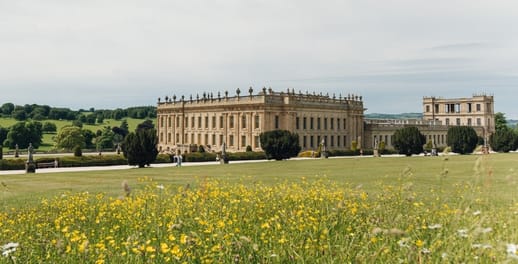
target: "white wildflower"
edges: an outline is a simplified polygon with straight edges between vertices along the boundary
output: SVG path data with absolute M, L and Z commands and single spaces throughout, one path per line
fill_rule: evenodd
M 423 248 L 421 251 L 422 254 L 429 254 L 432 252 L 427 248 Z
M 163 190 L 165 188 L 164 185 L 160 184 L 161 185 L 157 185 L 156 187 L 161 190 Z
M 457 230 L 457 233 L 459 237 L 466 238 L 468 237 L 468 230 L 464 229 L 459 229 L 461 230 Z
M 404 238 L 402 239 L 397 242 L 400 247 L 406 248 L 410 248 L 410 246 L 408 244 L 409 239 L 408 238 Z
M 2 246 L 1 245 L 2 254 L 4 257 L 8 257 L 11 253 L 15 252 L 17 248 L 19 245 L 19 243 L 15 243 L 11 242 L 6 244 Z
M 474 214 L 472 215 L 477 216 L 481 214 L 481 212 L 482 211 L 478 210 L 472 213 Z
M 509 257 L 514 259 L 518 259 L 518 245 L 516 244 L 507 244 L 507 252 Z
M 485 244 L 474 244 L 473 243 L 472 248 L 477 249 L 491 249 L 492 247 L 491 245 Z
M 484 234 L 492 232 L 494 230 L 490 227 L 486 228 L 478 228 L 476 229 L 476 233 L 480 233 L 479 234 L 481 233 Z
M 440 224 L 434 224 L 429 226 L 428 225 L 428 229 L 438 229 L 442 228 L 442 225 Z

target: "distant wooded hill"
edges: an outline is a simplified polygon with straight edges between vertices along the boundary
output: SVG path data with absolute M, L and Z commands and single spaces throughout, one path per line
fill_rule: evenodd
M 23 121 L 27 119 L 38 120 L 45 120 L 49 119 L 58 120 L 79 120 L 84 123 L 93 124 L 97 122 L 101 124 L 104 119 L 111 119 L 120 120 L 123 118 L 131 118 L 142 119 L 149 118 L 151 119 L 156 118 L 156 107 L 152 106 L 145 106 L 131 107 L 123 109 L 119 108 L 112 110 L 104 109 L 98 110 L 91 108 L 88 110 L 81 109 L 76 111 L 68 108 L 59 108 L 46 105 L 29 104 L 21 105 L 15 105 L 12 103 L 4 103 L 0 108 L 0 114 L 2 117 L 13 118 L 19 121 Z
M 365 114 L 365 118 L 370 119 L 420 119 L 423 117 L 422 113 L 411 113 L 391 114 L 385 114 L 377 113 L 373 113 L 371 114 Z

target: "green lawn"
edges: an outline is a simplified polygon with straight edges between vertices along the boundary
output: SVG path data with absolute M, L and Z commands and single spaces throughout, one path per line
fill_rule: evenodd
M 415 192 L 427 191 L 431 188 L 447 190 L 453 190 L 455 184 L 468 183 L 483 187 L 487 195 L 491 195 L 494 202 L 499 204 L 518 200 L 517 184 L 518 178 L 518 154 L 494 154 L 485 156 L 474 155 L 441 157 L 418 157 L 350 158 L 280 161 L 240 164 L 183 167 L 131 169 L 120 171 L 103 171 L 0 176 L 0 181 L 8 187 L 0 187 L 1 207 L 17 206 L 38 201 L 42 197 L 52 197 L 66 191 L 76 192 L 87 191 L 91 193 L 103 192 L 115 197 L 122 193 L 121 184 L 126 179 L 131 186 L 139 188 L 138 178 L 149 177 L 158 183 L 177 186 L 189 184 L 194 186 L 205 179 L 216 179 L 224 182 L 249 184 L 258 182 L 271 185 L 285 181 L 292 182 L 300 181 L 303 177 L 309 180 L 316 179 L 327 179 L 338 184 L 361 188 L 371 193 L 377 193 L 379 184 L 393 184 L 402 178 L 413 183 Z

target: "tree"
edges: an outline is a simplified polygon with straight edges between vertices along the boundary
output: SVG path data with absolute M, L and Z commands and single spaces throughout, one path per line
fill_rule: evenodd
M 155 129 L 141 129 L 134 132 L 129 133 L 123 141 L 122 148 L 124 155 L 128 160 L 128 165 L 138 165 L 139 169 L 146 165 L 150 166 L 151 162 L 155 161 L 158 154 L 158 151 L 156 147 L 158 140 Z
M 93 143 L 93 139 L 97 136 L 90 130 L 86 129 L 82 129 L 82 134 L 85 140 L 85 148 L 91 148 L 91 149 L 95 148 L 95 145 Z
M 57 131 L 57 127 L 55 123 L 49 122 L 44 122 L 43 124 L 42 131 L 45 133 L 53 133 Z
M 518 147 L 518 137 L 517 133 L 507 126 L 507 121 L 504 114 L 500 112 L 495 114 L 495 132 L 490 136 L 489 143 L 491 147 L 494 151 L 501 152 L 508 152 L 514 150 Z
M 13 112 L 15 107 L 13 103 L 4 103 L 1 108 L 3 114 L 7 115 L 11 115 L 12 111 Z
M 81 157 L 82 155 L 82 150 L 80 146 L 75 146 L 73 149 L 74 156 L 77 157 Z
M 0 128 L 0 149 L 2 146 L 4 141 L 6 140 L 8 132 L 9 132 L 9 129 L 1 127 Z
M 19 122 L 13 125 L 10 129 L 7 135 L 7 138 L 4 143 L 10 148 L 14 149 L 16 144 L 18 144 L 19 148 L 27 148 L 31 142 L 34 148 L 38 148 L 42 141 L 42 123 L 35 121 L 32 122 Z
M 123 120 L 122 121 L 120 127 L 113 127 L 112 130 L 114 133 L 120 135 L 123 139 L 129 132 L 128 124 L 126 119 L 125 119 Z
M 112 112 L 112 116 L 111 117 L 116 120 L 118 120 L 122 119 L 125 115 L 124 110 L 123 110 L 119 108 L 117 109 L 116 109 Z
M 507 121 L 505 117 L 505 114 L 500 112 L 497 112 L 495 115 L 495 130 L 497 131 L 499 130 L 508 128 L 507 123 Z
M 47 118 L 50 110 L 50 107 L 45 105 L 42 106 L 38 105 L 34 105 L 32 108 L 32 112 L 30 112 L 30 117 L 35 120 L 43 120 Z
M 298 134 L 285 130 L 272 130 L 260 134 L 260 140 L 261 146 L 265 153 L 268 159 L 272 159 L 279 160 L 286 159 L 297 156 L 301 149 L 299 143 L 299 139 Z
M 84 148 L 86 144 L 85 143 L 85 139 L 82 133 L 82 132 L 81 128 L 74 126 L 66 126 L 61 129 L 57 135 L 55 139 L 57 148 L 61 148 L 67 150 L 73 150 L 75 147 Z
M 466 126 L 453 126 L 448 129 L 447 136 L 447 143 L 451 148 L 453 152 L 461 154 L 468 154 L 473 152 L 477 145 L 478 141 L 478 137 L 475 131 L 472 127 Z
M 114 138 L 115 134 L 110 127 L 105 127 L 102 131 L 100 136 L 97 136 L 96 141 L 96 146 L 101 149 L 113 148 L 114 146 Z
M 417 127 L 412 126 L 410 127 L 406 127 L 395 131 L 394 136 L 394 144 L 393 142 L 394 147 L 399 153 L 407 156 L 411 156 L 413 154 L 418 154 L 423 152 L 423 146 L 426 142 L 426 139 L 424 135 L 422 135 Z
M 88 114 L 85 119 L 86 119 L 85 122 L 87 124 L 91 125 L 95 125 L 96 117 L 96 115 L 94 114 Z
M 154 129 L 154 125 L 152 121 L 153 120 L 146 119 L 148 120 L 146 120 L 141 123 L 137 125 L 137 130 L 146 129 Z
M 514 131 L 512 129 L 508 128 L 500 128 L 502 129 L 497 129 L 495 133 L 491 135 L 489 141 L 490 141 L 490 145 L 493 150 L 499 152 L 508 152 L 512 150 L 515 150 L 518 146 L 518 137 Z
M 82 121 L 78 119 L 79 120 L 73 120 L 72 122 L 72 126 L 75 126 L 81 128 L 83 127 L 83 123 Z
M 23 121 L 27 119 L 27 115 L 25 111 L 23 110 L 16 110 L 12 112 L 12 116 L 15 120 L 19 121 Z

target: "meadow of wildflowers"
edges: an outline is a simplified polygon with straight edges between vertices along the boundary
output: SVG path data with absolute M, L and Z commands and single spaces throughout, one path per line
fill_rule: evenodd
M 510 263 L 518 261 L 518 201 L 512 199 L 495 204 L 492 199 L 495 194 L 487 192 L 483 181 L 460 181 L 445 189 L 438 184 L 416 190 L 415 185 L 420 183 L 409 169 L 390 182 L 381 180 L 370 190 L 324 178 L 318 179 L 301 177 L 296 181 L 281 180 L 275 184 L 230 182 L 214 179 L 200 180 L 193 186 L 174 186 L 146 177 L 138 179 L 143 188 L 133 188 L 125 181 L 118 197 L 112 197 L 102 193 L 66 192 L 27 208 L 4 209 L 0 214 L 1 263 L 292 263 Z

